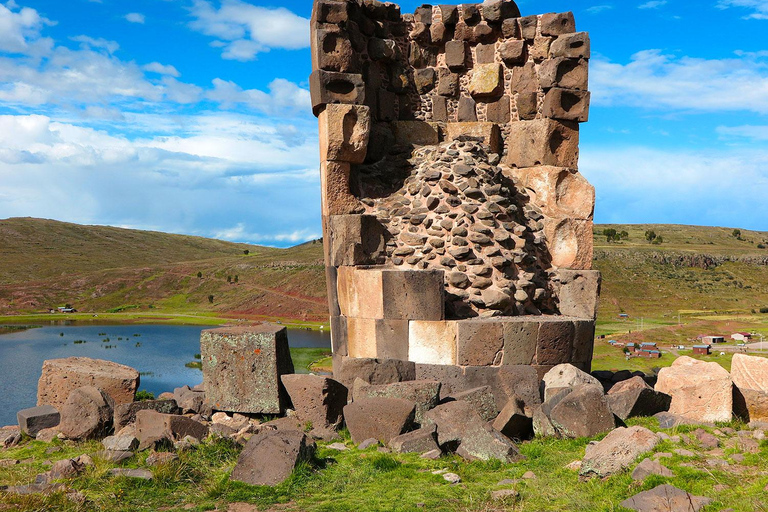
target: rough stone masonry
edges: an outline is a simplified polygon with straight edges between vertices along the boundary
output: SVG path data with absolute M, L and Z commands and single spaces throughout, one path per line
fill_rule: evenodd
M 475 4 L 420 6 L 414 14 L 402 14 L 398 5 L 371 0 L 315 0 L 311 26 L 313 72 L 310 78 L 313 111 L 319 120 L 323 225 L 335 368 L 349 358 L 397 359 L 425 365 L 498 367 L 504 365 L 533 365 L 541 375 L 557 364 L 572 363 L 586 371 L 590 369 L 600 274 L 592 270 L 594 189 L 578 171 L 579 123 L 587 121 L 590 98 L 588 87 L 589 34 L 577 31 L 573 13 L 522 16 L 514 1 L 491 0 Z

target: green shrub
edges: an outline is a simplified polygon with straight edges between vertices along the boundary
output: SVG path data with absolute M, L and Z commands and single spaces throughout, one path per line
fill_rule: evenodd
M 135 401 L 143 401 L 154 400 L 156 396 L 152 393 L 148 391 L 144 390 L 141 390 L 136 393 L 135 397 Z

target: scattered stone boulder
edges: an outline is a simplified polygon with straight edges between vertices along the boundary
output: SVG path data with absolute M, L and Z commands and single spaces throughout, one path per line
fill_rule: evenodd
M 246 444 L 231 475 L 232 480 L 252 485 L 261 485 L 274 486 L 282 482 L 289 477 L 296 466 L 301 462 L 310 462 L 314 456 L 316 445 L 302 432 L 290 430 L 264 430 L 253 436 Z
M 710 498 L 694 496 L 687 492 L 670 485 L 660 485 L 650 490 L 642 492 L 620 503 L 622 507 L 641 512 L 671 511 L 680 512 L 698 512 L 712 502 Z
M 9 448 L 16 445 L 21 439 L 21 430 L 16 427 L 4 427 L 0 429 L 0 447 L 5 448 Z
M 428 412 L 425 416 L 425 426 L 433 425 L 437 428 L 438 443 L 444 451 L 454 451 L 460 456 L 468 460 L 489 460 L 496 459 L 507 463 L 516 461 L 522 458 L 516 446 L 507 438 L 484 421 L 469 402 L 463 401 L 455 401 L 440 405 Z
M 139 451 L 152 447 L 185 439 L 188 436 L 198 440 L 204 439 L 208 434 L 208 427 L 185 416 L 164 414 L 151 410 L 143 410 L 136 413 L 136 437 L 139 441 Z
M 379 397 L 404 399 L 415 404 L 414 423 L 421 425 L 425 413 L 436 406 L 439 402 L 441 383 L 434 380 L 414 380 L 382 385 L 371 385 L 360 379 L 356 379 L 354 384 L 353 393 L 353 399 Z
M 735 386 L 735 398 L 734 409 L 739 416 L 748 421 L 768 421 L 768 359 L 761 357 L 750 356 L 743 354 L 735 354 L 732 361 L 731 372 L 731 377 Z
M 714 426 L 714 423 L 698 421 L 678 414 L 673 414 L 669 412 L 661 412 L 654 415 L 654 417 L 658 420 L 660 429 L 670 429 L 682 425 L 697 425 Z
M 210 410 L 210 407 L 206 407 L 206 396 L 204 391 L 192 389 L 187 385 L 174 389 L 173 398 L 182 414 L 198 414 Z
M 701 446 L 705 449 L 709 450 L 717 448 L 720 446 L 720 442 L 718 438 L 712 434 L 700 428 L 693 433 L 695 438 Z
M 43 429 L 38 432 L 35 437 L 36 440 L 48 443 L 59 436 L 59 429 L 56 427 L 49 428 Z
M 389 445 L 392 450 L 397 453 L 425 453 L 439 449 L 436 440 L 436 427 L 433 425 L 429 427 L 423 427 L 417 430 L 397 436 L 391 439 Z
M 112 428 L 114 404 L 112 397 L 102 390 L 93 386 L 85 386 L 74 389 L 60 408 L 61 421 L 58 427 L 59 431 L 69 439 L 76 440 L 96 439 L 108 435 Z
M 686 356 L 682 356 L 675 360 L 671 366 L 660 370 L 655 390 L 672 396 L 669 413 L 681 415 L 696 421 L 709 422 L 726 422 L 731 421 L 733 408 L 733 384 L 729 373 L 717 363 L 700 361 Z
M 471 404 L 478 413 L 480 417 L 486 421 L 491 421 L 499 415 L 499 410 L 496 405 L 496 401 L 490 386 L 484 386 L 475 388 L 452 395 L 446 400 L 462 400 Z
M 344 407 L 344 417 L 353 442 L 358 443 L 370 438 L 374 438 L 387 445 L 391 439 L 407 431 L 413 423 L 415 414 L 415 404 L 407 400 L 396 398 L 373 397 L 359 399 Z
M 115 436 L 109 436 L 102 440 L 102 444 L 107 451 L 135 451 L 139 446 L 139 441 L 134 435 L 117 435 Z
M 343 422 L 343 409 L 348 400 L 348 389 L 337 381 L 327 377 L 320 376 L 291 374 L 282 376 L 281 380 L 286 389 L 298 418 L 303 421 L 311 421 L 314 428 L 338 430 Z
M 576 386 L 555 405 L 550 410 L 548 416 L 552 425 L 560 436 L 567 438 L 590 437 L 612 430 L 616 425 L 613 414 L 604 395 L 602 386 L 596 386 L 592 384 Z
M 212 415 L 211 420 L 212 424 L 221 424 L 231 429 L 236 432 L 238 432 L 245 428 L 247 428 L 251 425 L 250 420 L 246 416 L 236 413 L 230 416 L 229 414 L 222 412 L 217 412 Z
M 207 403 L 215 410 L 253 414 L 280 414 L 287 407 L 289 400 L 280 380 L 281 375 L 295 373 L 288 345 L 287 329 L 273 324 L 263 324 L 255 326 L 240 326 L 206 330 L 201 333 L 201 357 Z M 178 406 L 185 408 L 181 401 Z
M 355 379 L 359 378 L 369 384 L 380 385 L 416 380 L 416 366 L 413 362 L 391 359 L 350 358 L 342 357 L 339 365 L 334 364 L 334 378 L 349 389 L 353 388 Z
M 660 412 L 668 411 L 671 403 L 671 396 L 667 394 L 656 391 L 648 385 L 642 377 L 636 376 L 618 383 L 608 391 L 607 398 L 611 411 L 622 420 L 640 416 L 652 416 Z
M 631 476 L 634 481 L 644 481 L 648 476 L 655 475 L 666 477 L 674 477 L 674 473 L 669 469 L 656 460 L 653 460 L 646 458 L 634 469 Z
M 96 453 L 96 456 L 108 462 L 117 464 L 134 457 L 135 453 L 132 451 L 116 451 L 104 450 Z
M 85 466 L 75 459 L 65 459 L 57 461 L 53 464 L 48 474 L 52 480 L 56 480 L 66 478 L 71 478 L 78 475 L 83 470 Z
M 40 430 L 56 427 L 60 421 L 60 415 L 57 409 L 49 404 L 22 410 L 17 413 L 17 419 L 20 430 L 30 436 L 35 437 Z
M 509 401 L 505 407 L 493 421 L 493 428 L 512 440 L 525 440 L 531 438 L 533 434 L 533 420 L 525 414 L 522 401 L 516 399 Z
M 43 363 L 42 374 L 38 382 L 37 405 L 51 405 L 61 412 L 62 407 L 72 391 L 80 387 L 91 386 L 102 390 L 111 397 L 114 404 L 133 403 L 140 381 L 139 372 L 133 368 L 113 362 L 82 357 L 69 357 L 71 358 L 47 360 Z
M 109 470 L 110 474 L 116 477 L 120 477 L 133 479 L 144 480 L 153 480 L 153 474 L 151 471 L 142 469 L 114 468 Z
M 572 389 L 577 386 L 584 385 L 594 385 L 603 388 L 599 380 L 589 374 L 570 364 L 566 363 L 555 366 L 542 378 L 544 389 L 544 402 L 561 390 L 568 388 Z
M 166 414 L 179 414 L 181 411 L 175 400 L 164 399 L 162 400 L 151 400 L 139 401 L 123 404 L 116 404 L 114 414 L 113 422 L 115 431 L 119 431 L 127 425 L 135 422 L 137 412 L 141 410 L 152 410 Z
M 638 426 L 626 428 L 621 427 L 612 431 L 601 441 L 587 446 L 585 455 L 579 474 L 586 477 L 598 477 L 602 478 L 619 472 L 629 467 L 641 454 L 653 450 L 660 441 L 657 435 L 648 429 Z

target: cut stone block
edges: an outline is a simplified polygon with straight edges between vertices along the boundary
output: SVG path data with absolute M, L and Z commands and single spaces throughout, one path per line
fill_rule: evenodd
M 644 453 L 651 451 L 659 444 L 660 440 L 655 433 L 644 427 L 636 426 L 628 428 L 620 427 L 609 434 L 601 441 L 587 446 L 585 454 L 580 471 L 580 475 L 588 477 L 596 476 L 602 478 L 618 473 L 632 465 L 638 457 Z M 676 507 L 666 510 L 681 510 Z
M 409 341 L 408 360 L 420 364 L 452 365 L 457 363 L 456 356 L 457 347 L 456 343 L 457 325 L 456 321 L 410 321 L 409 326 Z
M 480 64 L 475 66 L 472 70 L 468 86 L 468 90 L 471 95 L 476 98 L 485 98 L 497 96 L 502 92 L 503 82 L 502 64 L 494 63 L 492 64 Z
M 537 31 L 538 20 L 538 16 L 534 15 L 523 17 L 518 20 L 521 30 L 521 34 L 524 39 L 530 40 L 535 38 Z
M 483 386 L 456 393 L 446 399 L 449 401 L 453 400 L 457 401 L 461 400 L 470 403 L 484 421 L 491 421 L 499 415 L 499 410 L 496 404 L 495 397 L 490 386 Z
M 412 362 L 400 360 L 385 359 L 339 357 L 334 360 L 334 378 L 350 389 L 358 378 L 370 384 L 377 385 L 416 380 L 416 365 Z
M 347 73 L 359 72 L 359 60 L 358 55 L 353 48 L 351 42 L 347 33 L 337 29 L 316 29 L 313 25 L 311 42 L 312 46 L 312 63 L 313 69 L 319 69 L 330 71 Z
M 492 103 L 488 103 L 487 108 L 487 118 L 490 123 L 496 123 L 505 124 L 510 122 L 511 117 L 510 100 L 509 96 L 502 96 L 500 99 Z
M 534 319 L 522 319 L 511 318 L 503 323 L 504 353 L 502 361 L 502 365 L 527 365 L 534 364 L 536 360 L 536 349 L 538 342 L 538 336 L 540 323 Z
M 556 295 L 558 299 L 560 313 L 571 317 L 596 319 L 598 310 L 598 298 L 600 294 L 602 280 L 600 271 L 559 269 L 556 273 L 556 279 L 559 283 L 556 288 Z
M 457 119 L 459 123 L 468 122 L 475 122 L 479 119 L 477 117 L 476 104 L 475 100 L 467 96 L 461 96 L 459 99 L 457 113 Z
M 288 404 L 288 398 L 280 381 L 280 375 L 293 373 L 294 369 L 288 345 L 287 328 L 265 324 L 251 327 L 229 327 L 202 331 L 201 336 L 201 350 L 203 374 L 206 385 L 206 400 L 215 410 L 253 414 L 280 414 Z
M 369 137 L 371 122 L 369 106 L 359 105 L 337 104 L 339 105 L 328 105 L 318 117 L 319 121 L 320 153 L 321 162 L 329 160 L 360 164 L 365 160 Z
M 390 446 L 395 453 L 425 453 L 434 450 L 439 450 L 436 440 L 436 430 L 434 426 L 431 426 L 400 435 L 395 437 L 390 440 Z
M 501 136 L 499 126 L 494 123 L 488 122 L 460 122 L 456 123 L 450 123 L 446 125 L 446 139 L 453 140 L 463 136 L 482 138 L 483 142 L 489 146 L 491 153 L 499 153 L 501 149 Z
M 502 22 L 501 28 L 503 37 L 507 39 L 520 39 L 521 37 L 520 27 L 517 19 L 507 19 Z
M 349 317 L 347 321 L 347 335 L 348 353 L 350 357 L 359 358 L 376 358 L 408 360 L 408 320 L 399 320 Z
M 115 431 L 118 432 L 123 428 L 129 424 L 135 422 L 136 414 L 141 410 L 152 410 L 160 413 L 169 414 L 179 414 L 181 411 L 175 400 L 169 399 L 165 400 L 151 400 L 139 401 L 128 404 L 120 404 L 115 406 L 113 423 Z
M 335 267 L 375 264 L 383 253 L 385 244 L 384 237 L 385 229 L 374 215 L 330 215 L 328 219 L 328 264 Z
M 533 167 L 510 169 L 507 175 L 527 189 L 532 203 L 541 209 L 545 216 L 557 218 L 567 217 L 583 220 L 589 220 L 593 218 L 595 199 L 595 189 L 581 174 L 568 168 L 549 166 L 537 166 Z
M 61 421 L 58 426 L 59 431 L 70 440 L 81 440 L 94 439 L 106 436 L 112 428 L 114 405 L 112 398 L 102 390 L 93 386 L 83 386 L 72 391 L 60 409 Z
M 542 165 L 548 165 L 576 169 L 578 165 L 578 149 L 579 137 L 578 124 L 567 122 L 561 122 L 549 119 L 532 120 L 510 123 L 510 133 L 507 138 L 508 144 L 508 153 L 504 160 L 507 165 L 514 167 L 532 167 Z
M 265 429 L 252 437 L 246 444 L 231 475 L 232 480 L 254 485 L 275 486 L 288 479 L 298 464 L 311 462 L 316 449 L 315 443 L 302 432 L 291 430 L 269 430 Z
M 438 68 L 438 86 L 437 91 L 439 95 L 450 97 L 455 96 L 459 90 L 459 77 L 457 73 L 453 73 L 449 68 Z
M 208 434 L 208 427 L 201 423 L 181 415 L 162 414 L 152 410 L 137 411 L 135 435 L 139 442 L 139 450 L 151 448 L 167 442 L 171 443 L 184 439 L 187 435 L 199 440 L 203 440 Z
M 439 96 L 432 96 L 431 100 L 432 102 L 433 120 L 436 122 L 448 122 L 448 115 L 447 102 L 445 97 L 437 95 Z
M 346 317 L 338 316 L 334 317 L 331 317 L 330 325 L 331 329 L 331 346 L 333 355 L 348 356 L 348 340 L 347 336 L 348 330 L 347 321 Z
M 310 93 L 313 112 L 317 117 L 327 105 L 341 103 L 346 104 L 363 105 L 365 101 L 365 85 L 361 74 L 331 72 L 322 70 L 316 70 L 310 76 Z
M 37 407 L 24 409 L 17 412 L 17 419 L 19 427 L 22 432 L 34 438 L 40 430 L 55 427 L 60 423 L 60 415 L 58 410 L 49 404 Z
M 566 269 L 583 270 L 591 270 L 593 260 L 593 222 L 589 220 L 578 220 L 570 218 L 560 219 L 544 218 L 544 231 L 546 236 L 548 248 L 553 266 Z
M 595 320 L 590 319 L 588 320 L 574 320 L 575 332 L 571 362 L 579 365 L 583 367 L 586 366 L 585 371 L 591 370 L 591 364 L 593 356 L 595 339 Z
M 768 359 L 742 354 L 735 354 L 732 361 L 731 376 L 736 388 L 734 392 L 735 410 L 746 419 L 753 421 L 768 421 Z
M 494 420 L 492 426 L 511 440 L 525 440 L 530 438 L 533 434 L 533 428 L 532 419 L 525 414 L 523 402 L 513 397 Z
M 365 209 L 360 202 L 350 191 L 350 179 L 351 167 L 349 162 L 321 161 L 321 196 L 322 212 L 323 216 L 352 214 L 359 213 Z
M 447 66 L 453 71 L 460 71 L 464 69 L 467 58 L 468 50 L 468 44 L 464 41 L 453 40 L 446 43 L 445 48 L 445 61 Z
M 48 360 L 43 363 L 42 374 L 38 384 L 37 405 L 51 405 L 60 411 L 70 393 L 75 389 L 85 386 L 94 386 L 106 392 L 116 404 L 133 402 L 140 381 L 139 372 L 132 368 L 113 362 L 82 357 L 72 357 L 63 359 Z
M 337 430 L 343 423 L 343 407 L 348 403 L 348 389 L 340 383 L 327 377 L 312 375 L 293 375 L 284 375 L 280 378 L 290 397 L 293 407 L 299 420 L 312 423 L 313 428 Z
M 580 91 L 557 88 L 552 88 L 546 93 L 543 106 L 543 115 L 549 118 L 574 121 L 582 123 L 588 121 L 590 102 L 590 93 L 587 91 Z
M 556 36 L 575 32 L 575 20 L 572 12 L 567 12 L 565 13 L 549 13 L 541 15 L 541 34 L 545 36 Z
M 386 446 L 391 439 L 406 432 L 413 422 L 414 418 L 414 404 L 406 399 L 375 397 L 359 399 L 344 407 L 344 417 L 352 440 L 357 444 L 365 440 L 372 438 L 376 439 Z
M 502 352 L 504 345 L 503 322 L 497 319 L 470 319 L 457 322 L 457 363 L 462 366 L 479 366 L 492 365 L 497 366 L 501 364 Z
M 558 87 L 566 89 L 588 90 L 588 62 L 584 59 L 576 59 L 556 58 L 546 60 L 542 63 L 539 71 L 540 85 L 544 90 L 554 87 Z
M 539 79 L 535 63 L 531 61 L 527 61 L 523 66 L 514 67 L 512 71 L 512 79 L 510 83 L 510 89 L 512 93 L 534 93 L 538 91 L 540 87 L 539 83 Z
M 393 122 L 393 131 L 395 135 L 396 142 L 403 145 L 410 146 L 438 145 L 439 141 L 439 129 L 436 123 L 420 121 L 397 121 Z
M 559 36 L 550 46 L 550 58 L 580 58 L 589 59 L 591 55 L 590 39 L 587 32 L 578 32 L 580 33 L 568 34 Z
M 660 370 L 655 390 L 672 396 L 669 412 L 692 420 L 706 422 L 728 422 L 732 420 L 733 402 L 733 385 L 730 374 L 721 366 L 717 363 L 700 361 L 686 356 L 682 356 L 675 360 L 671 366 Z
M 435 87 L 436 81 L 436 73 L 434 69 L 430 67 L 414 71 L 414 80 L 418 94 L 425 94 L 431 91 Z
M 576 387 L 551 409 L 549 416 L 551 423 L 562 437 L 569 438 L 590 437 L 615 429 L 615 422 L 613 414 L 603 393 L 602 387 L 591 385 L 576 386 Z
M 536 363 L 540 365 L 556 365 L 570 362 L 573 348 L 573 342 L 575 335 L 575 328 L 572 320 L 562 320 L 557 317 L 550 317 L 548 321 L 543 321 L 540 326 L 537 346 L 536 359 Z
M 520 120 L 534 120 L 538 114 L 538 101 L 539 93 L 534 91 L 532 92 L 522 92 L 518 93 L 516 103 L 518 116 Z
M 475 64 L 495 64 L 495 44 L 480 44 L 475 49 Z
M 401 320 L 425 320 L 434 321 L 443 319 L 444 311 L 443 301 L 444 289 L 443 271 L 427 270 L 399 270 L 387 268 L 365 268 L 343 267 L 339 269 L 338 284 L 339 303 L 343 315 L 347 318 Z
M 413 380 L 381 385 L 371 385 L 360 379 L 356 379 L 353 388 L 353 400 L 376 397 L 405 399 L 415 404 L 414 422 L 420 425 L 427 411 L 438 405 L 440 398 L 441 383 L 434 380 Z
M 348 2 L 344 1 L 320 0 L 316 0 L 312 14 L 312 24 L 318 23 L 339 24 L 348 20 Z
M 516 18 L 520 17 L 520 10 L 514 1 L 506 0 L 486 0 L 481 4 L 483 20 L 493 23 L 498 23 L 510 18 Z
M 525 48 L 525 44 L 523 40 L 509 40 L 511 41 L 506 41 L 499 46 L 499 54 L 501 58 L 507 66 L 521 65 L 526 62 Z

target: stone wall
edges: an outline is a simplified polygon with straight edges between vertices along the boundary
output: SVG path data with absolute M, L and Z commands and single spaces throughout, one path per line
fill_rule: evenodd
M 404 359 L 423 364 L 480 365 L 522 364 L 552 365 L 571 361 L 589 367 L 600 277 L 591 268 L 594 189 L 578 172 L 579 123 L 587 121 L 590 97 L 588 86 L 589 35 L 577 32 L 572 13 L 522 17 L 514 1 L 491 0 L 480 4 L 421 6 L 412 14 L 402 14 L 398 5 L 370 0 L 315 0 L 311 31 L 313 71 L 310 80 L 313 111 L 319 117 L 323 228 L 335 355 L 342 356 Z

